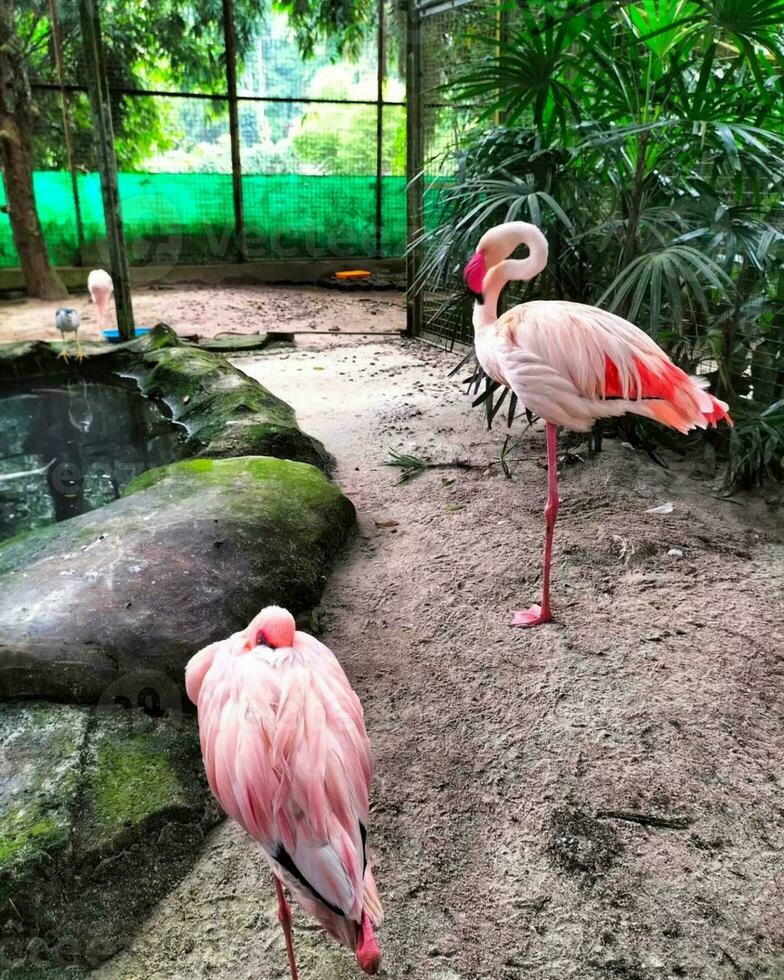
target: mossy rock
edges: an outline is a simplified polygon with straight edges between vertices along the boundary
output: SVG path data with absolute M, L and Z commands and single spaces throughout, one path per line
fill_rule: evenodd
M 0 345 L 0 381 L 12 382 L 38 377 L 60 376 L 110 382 L 112 376 L 133 377 L 146 397 L 165 403 L 174 420 L 184 426 L 188 434 L 185 455 L 218 458 L 248 455 L 268 455 L 313 464 L 327 471 L 332 460 L 321 443 L 300 431 L 291 407 L 230 363 L 225 357 L 182 340 L 167 326 L 159 324 L 148 334 L 122 345 L 86 345 L 84 359 L 63 361 L 57 357 L 60 345 L 43 342 L 24 342 Z
M 187 871 L 201 841 L 220 816 L 204 780 L 194 719 L 178 716 L 155 719 L 140 711 L 33 703 L 0 705 L 3 752 L 0 762 L 0 908 L 0 970 L 3 976 L 44 978 L 60 976 L 64 965 L 95 966 L 121 949 L 150 910 Z
M 276 602 L 301 615 L 318 602 L 331 565 L 354 523 L 354 508 L 335 485 L 313 466 L 269 457 L 188 460 L 142 474 L 127 488 L 124 497 L 98 510 L 13 538 L 0 545 L 0 699 L 37 698 L 67 702 L 141 704 L 151 709 L 179 707 L 185 662 L 202 646 L 244 627 L 262 606 Z

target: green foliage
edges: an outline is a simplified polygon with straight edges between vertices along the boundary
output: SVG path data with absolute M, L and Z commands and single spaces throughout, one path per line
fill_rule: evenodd
M 749 487 L 759 484 L 766 475 L 780 480 L 784 474 L 784 398 L 755 415 L 753 409 L 741 408 L 736 415 L 736 424 L 730 434 L 730 461 L 726 476 L 725 484 L 729 488 L 737 483 Z
M 400 453 L 390 448 L 389 453 L 389 458 L 384 465 L 400 468 L 400 482 L 406 482 L 425 471 L 428 467 L 428 462 L 422 458 L 409 454 Z
M 306 57 L 312 55 L 317 40 L 333 39 L 337 40 L 340 51 L 356 58 L 361 50 L 366 28 L 373 18 L 376 6 L 373 0 L 295 0 L 274 0 L 274 9 L 285 12 L 296 34 L 301 53 Z
M 538 296 L 601 304 L 640 323 L 688 370 L 709 376 L 714 393 L 729 400 L 740 421 L 732 440 L 725 434 L 732 478 L 752 483 L 760 472 L 777 473 L 784 430 L 782 412 L 769 410 L 784 398 L 784 295 L 778 271 L 784 252 L 781 213 L 784 184 L 784 116 L 781 93 L 784 58 L 784 0 L 641 0 L 609 9 L 602 3 L 574 7 L 560 0 L 546 0 L 539 9 L 504 8 L 509 25 L 504 43 L 472 20 L 459 43 L 464 55 L 445 82 L 444 98 L 473 105 L 474 119 L 504 123 L 453 142 L 441 163 L 447 172 L 428 192 L 424 258 L 417 286 L 441 295 L 441 315 L 448 313 L 465 331 L 467 304 L 457 274 L 485 229 L 506 220 L 525 219 L 545 228 L 551 245 L 549 269 L 534 283 L 510 288 L 515 299 Z M 487 388 L 482 399 L 491 421 L 500 392 Z M 482 386 L 481 372 L 472 375 L 472 384 Z
M 147 3 L 133 3 L 126 0 L 108 0 L 100 5 L 107 71 L 112 88 L 159 89 L 202 93 L 225 92 L 226 74 L 222 0 L 157 0 Z M 366 0 L 298 0 L 297 4 L 273 3 L 268 7 L 257 0 L 235 0 L 235 29 L 239 66 L 257 39 L 270 9 L 286 12 L 302 52 L 310 56 L 317 41 L 330 38 L 335 52 L 344 51 L 357 56 L 373 19 L 374 6 Z M 114 98 L 113 117 L 120 168 L 130 168 L 149 157 L 173 149 L 188 123 L 173 100 L 118 96 Z M 30 79 L 57 84 L 48 0 L 18 0 L 13 10 L 14 32 L 24 40 L 24 53 Z M 58 96 L 37 98 L 35 161 L 53 168 L 64 168 L 67 163 Z M 85 80 L 77 4 L 67 0 L 58 0 L 57 6 L 63 44 L 64 66 L 67 81 Z M 73 118 L 78 163 L 93 170 L 92 128 L 87 100 L 79 100 Z M 202 103 L 198 110 L 225 126 L 225 103 Z
M 310 87 L 310 96 L 315 99 L 366 99 L 371 105 L 356 105 L 314 104 L 302 118 L 292 138 L 292 145 L 299 159 L 310 162 L 317 172 L 332 174 L 374 174 L 376 170 L 376 139 L 377 109 L 373 102 L 376 97 L 376 86 L 361 61 L 350 74 L 345 65 L 326 66 L 318 71 Z M 396 117 L 392 136 L 385 139 L 382 145 L 382 169 L 385 174 L 399 175 L 405 173 L 405 116 L 400 114 Z M 392 83 L 392 91 L 384 94 L 391 100 L 403 100 L 403 85 Z

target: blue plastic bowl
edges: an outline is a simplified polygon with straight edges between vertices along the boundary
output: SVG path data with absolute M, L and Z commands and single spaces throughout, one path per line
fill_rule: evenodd
M 108 329 L 102 331 L 103 338 L 111 343 L 118 343 L 122 341 L 118 329 Z M 147 334 L 151 333 L 151 328 L 145 328 L 135 327 L 135 338 Z

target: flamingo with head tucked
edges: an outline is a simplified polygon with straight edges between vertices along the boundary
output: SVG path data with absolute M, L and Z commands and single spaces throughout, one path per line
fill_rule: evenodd
M 284 931 L 292 980 L 297 980 L 290 912 L 283 890 L 284 884 L 306 911 L 315 917 L 333 938 L 352 949 L 363 972 L 376 975 L 382 957 L 372 926 L 380 924 L 383 912 L 366 852 L 371 759 L 361 704 L 332 651 L 310 635 L 296 630 L 293 617 L 284 609 L 268 606 L 245 629 L 198 652 L 186 666 L 186 687 L 189 698 L 197 705 L 202 754 L 210 787 L 224 810 L 257 841 L 272 869 L 278 904 L 278 917 Z
M 631 413 L 651 419 L 684 433 L 698 427 L 703 429 L 723 419 L 732 424 L 726 404 L 707 393 L 705 381 L 684 374 L 646 333 L 621 317 L 593 306 L 563 301 L 535 301 L 517 305 L 499 317 L 497 307 L 499 296 L 507 282 L 534 279 L 547 265 L 548 249 L 546 238 L 535 225 L 517 221 L 501 224 L 485 234 L 464 270 L 464 280 L 475 296 L 473 317 L 476 356 L 485 374 L 513 391 L 522 405 L 546 421 L 549 493 L 545 511 L 546 528 L 541 603 L 513 614 L 512 625 L 533 626 L 551 621 L 550 576 L 554 528 L 559 506 L 557 471 L 557 426 L 588 432 L 596 420 Z M 520 245 L 528 246 L 528 257 L 518 260 L 509 258 Z
M 98 328 L 102 331 L 105 326 L 109 305 L 113 292 L 113 282 L 111 277 L 104 269 L 96 269 L 89 273 L 87 283 L 90 296 L 96 307 Z

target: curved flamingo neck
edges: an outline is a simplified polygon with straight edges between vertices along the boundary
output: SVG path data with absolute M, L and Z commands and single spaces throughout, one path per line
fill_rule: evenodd
M 493 324 L 498 319 L 498 300 L 507 280 L 495 274 L 499 272 L 500 266 L 496 266 L 484 279 L 482 296 L 477 298 L 474 304 L 472 321 L 475 329 Z
M 473 317 L 474 328 L 478 328 L 494 323 L 498 316 L 498 299 L 503 288 L 509 281 L 527 281 L 534 278 L 546 267 L 548 256 L 547 240 L 537 226 L 521 222 L 511 222 L 499 226 L 483 237 L 480 247 L 488 256 L 495 254 L 502 258 L 486 272 L 482 287 L 482 296 L 475 303 Z M 530 251 L 526 258 L 518 260 L 507 258 L 521 245 L 526 245 Z

